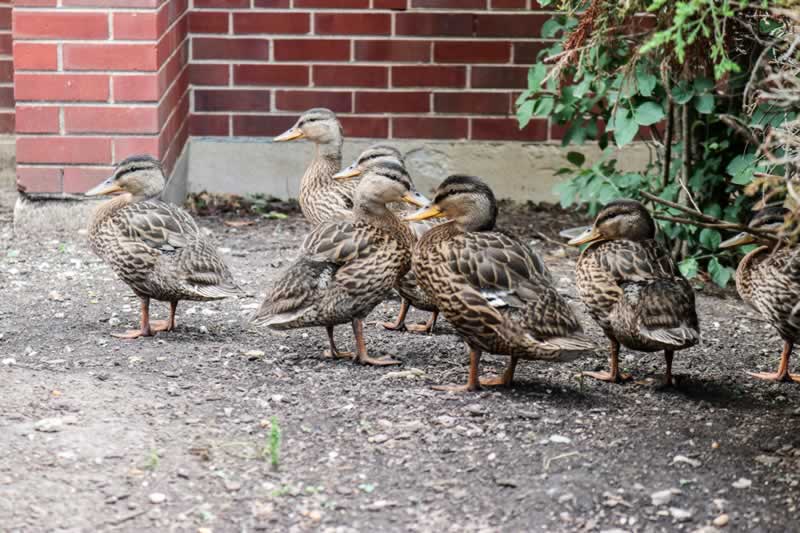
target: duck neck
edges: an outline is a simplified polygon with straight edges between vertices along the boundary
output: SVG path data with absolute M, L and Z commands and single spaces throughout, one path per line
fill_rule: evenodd
M 102 202 L 96 209 L 89 228 L 89 235 L 92 236 L 97 232 L 101 224 L 121 209 L 134 201 L 134 197 L 130 193 L 126 193 L 117 196 L 105 202 Z
M 353 210 L 355 220 L 365 222 L 372 226 L 378 227 L 392 231 L 405 227 L 402 223 L 391 211 L 385 204 L 373 201 L 366 201 L 357 198 Z
M 301 188 L 308 189 L 317 189 L 326 187 L 333 184 L 332 176 L 341 169 L 342 155 L 341 157 L 342 143 L 341 139 L 332 142 L 316 144 L 314 157 L 304 175 L 301 184 Z

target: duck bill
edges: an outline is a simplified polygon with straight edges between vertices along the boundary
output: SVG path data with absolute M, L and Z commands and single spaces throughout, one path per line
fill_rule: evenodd
M 278 136 L 273 139 L 273 142 L 284 142 L 303 138 L 305 136 L 301 129 L 294 127 L 290 128 L 290 129 Z
M 569 240 L 567 244 L 572 246 L 576 246 L 595 241 L 600 239 L 601 235 L 594 227 L 590 227 L 583 232 L 579 235 Z
M 444 216 L 442 212 L 439 207 L 434 204 L 423 208 L 403 218 L 403 220 L 408 221 L 420 221 L 432 218 L 440 218 Z
M 420 193 L 416 191 L 407 191 L 402 198 L 403 201 L 414 206 L 422 208 L 430 206 L 431 202 L 425 196 Z
M 86 196 L 96 196 L 107 195 L 119 192 L 123 190 L 119 185 L 113 182 L 113 176 L 104 181 L 94 187 L 88 191 L 83 194 Z
M 720 243 L 718 247 L 721 249 L 726 248 L 730 248 L 752 243 L 755 242 L 755 238 L 751 235 L 747 233 L 743 232 L 735 236 Z
M 333 179 L 339 181 L 345 181 L 356 177 L 361 175 L 361 171 L 355 166 L 351 165 L 351 166 L 333 175 Z

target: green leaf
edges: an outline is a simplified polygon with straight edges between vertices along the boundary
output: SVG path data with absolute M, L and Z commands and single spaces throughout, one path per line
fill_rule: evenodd
M 756 158 L 755 154 L 743 154 L 736 157 L 730 161 L 726 168 L 726 172 L 732 177 L 732 183 L 739 185 L 746 185 L 750 183 L 754 177 L 753 174 L 756 168 Z
M 702 114 L 709 114 L 713 111 L 714 107 L 714 96 L 711 94 L 702 94 L 694 97 L 694 106 L 697 111 Z
M 636 67 L 636 80 L 639 94 L 646 97 L 651 97 L 657 84 L 657 77 L 646 69 L 645 65 L 638 63 Z
M 568 161 L 577 167 L 582 166 L 585 161 L 585 155 L 579 152 L 571 151 L 566 156 Z
M 543 63 L 538 63 L 530 68 L 528 72 L 528 88 L 535 92 L 541 90 L 541 84 L 547 74 L 547 68 Z
M 689 279 L 693 278 L 697 275 L 698 271 L 698 264 L 697 260 L 693 257 L 689 257 L 680 262 L 678 266 L 681 273 L 685 278 Z
M 548 116 L 553 110 L 555 104 L 555 100 L 551 95 L 546 95 L 538 99 L 536 105 L 534 109 L 534 113 L 536 117 Z
M 708 91 L 714 87 L 714 82 L 710 79 L 703 77 L 697 77 L 693 82 L 693 86 L 694 90 L 698 93 L 702 93 Z
M 541 31 L 541 37 L 548 39 L 553 39 L 564 27 L 560 21 L 555 17 L 548 19 L 542 26 Z
M 517 116 L 519 124 L 519 129 L 525 128 L 532 118 L 534 107 L 537 101 L 533 100 L 528 100 L 519 107 L 517 111 Z
M 637 173 L 627 173 L 617 177 L 615 180 L 616 185 L 623 189 L 632 189 L 640 187 L 644 177 Z
M 685 81 L 682 81 L 673 87 L 671 91 L 673 99 L 677 104 L 681 105 L 685 104 L 691 100 L 694 95 L 693 88 L 688 85 Z
M 565 208 L 569 207 L 574 203 L 576 191 L 575 183 L 572 181 L 566 181 L 556 185 L 554 188 L 554 192 L 559 195 L 561 208 Z
M 634 119 L 639 125 L 648 126 L 656 123 L 663 119 L 665 115 L 664 111 L 660 104 L 650 101 L 642 104 L 637 107 L 634 114 Z
M 609 129 L 613 129 L 615 139 L 617 146 L 621 147 L 630 143 L 634 138 L 638 132 L 639 126 L 626 108 L 617 108 L 616 114 L 612 117 L 613 127 L 609 123 Z
M 721 241 L 721 234 L 716 230 L 708 228 L 701 229 L 699 236 L 699 240 L 702 245 L 706 248 L 712 251 L 716 251 L 718 248 Z
M 733 276 L 735 271 L 731 268 L 720 264 L 717 258 L 713 257 L 708 264 L 708 272 L 713 282 L 720 287 L 724 288 Z

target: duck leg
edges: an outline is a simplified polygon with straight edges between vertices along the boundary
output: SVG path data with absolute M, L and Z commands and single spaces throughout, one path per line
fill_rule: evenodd
M 151 331 L 155 332 L 166 331 L 168 332 L 173 330 L 176 325 L 176 320 L 175 315 L 178 303 L 179 302 L 175 301 L 170 303 L 170 312 L 168 320 L 156 321 L 151 322 Z
M 358 363 L 366 365 L 381 366 L 397 365 L 402 363 L 399 361 L 395 360 L 388 356 L 380 358 L 372 358 L 368 356 L 363 331 L 363 321 L 359 319 L 354 319 L 352 322 L 352 327 L 356 343 L 356 355 L 355 359 Z
M 781 382 L 800 382 L 800 375 L 796 374 L 791 374 L 789 371 L 789 363 L 793 348 L 793 343 L 785 341 L 780 363 L 779 368 L 777 373 L 747 373 L 750 375 L 759 379 Z
M 116 338 L 125 339 L 135 339 L 141 337 L 148 337 L 153 335 L 150 325 L 149 318 L 149 309 L 150 297 L 140 297 L 141 305 L 141 324 L 139 330 L 130 330 L 123 333 L 112 333 L 111 335 Z
M 518 359 L 517 357 L 512 356 L 502 376 L 497 376 L 493 378 L 485 379 L 480 379 L 480 386 L 511 386 Z
M 482 352 L 478 349 L 470 347 L 470 365 L 468 381 L 466 385 L 443 385 L 431 387 L 435 390 L 451 392 L 472 392 L 480 390 L 481 386 L 481 383 L 479 379 L 479 370 L 480 360 Z
M 354 357 L 354 352 L 345 352 L 339 351 L 336 347 L 333 335 L 334 330 L 334 326 L 326 326 L 326 331 L 329 341 L 330 349 L 325 351 L 324 354 L 325 357 L 334 358 L 345 358 L 349 359 Z
M 673 387 L 674 383 L 672 373 L 672 364 L 673 360 L 674 352 L 673 350 L 665 350 L 664 353 L 666 364 L 665 380 L 664 385 L 666 387 Z
M 415 324 L 407 325 L 406 327 L 409 332 L 420 333 L 424 333 L 428 334 L 432 332 L 438 317 L 438 311 L 434 311 L 432 314 L 430 319 L 426 323 L 422 324 Z
M 383 322 L 382 325 L 385 329 L 395 331 L 405 331 L 407 328 L 405 324 L 405 319 L 410 306 L 409 300 L 402 298 L 400 311 L 396 320 L 394 323 L 390 322 Z
M 620 344 L 616 339 L 610 338 L 610 354 L 609 358 L 610 364 L 610 372 L 583 372 L 583 375 L 607 382 L 618 383 L 625 381 L 630 380 L 632 376 L 620 372 L 619 367 L 618 355 Z

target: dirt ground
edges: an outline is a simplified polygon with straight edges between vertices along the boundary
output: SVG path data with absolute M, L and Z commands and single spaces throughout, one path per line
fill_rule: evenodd
M 115 340 L 108 333 L 137 326 L 139 305 L 128 288 L 90 252 L 84 238 L 19 242 L 12 238 L 8 209 L 0 217 L 0 531 L 376 531 L 717 531 L 792 531 L 800 531 L 800 431 L 800 386 L 768 384 L 748 378 L 744 372 L 776 369 L 781 346 L 775 332 L 735 297 L 698 292 L 704 342 L 676 356 L 677 390 L 661 390 L 662 356 L 623 352 L 624 367 L 639 379 L 621 387 L 579 378 L 580 371 L 604 368 L 606 352 L 568 364 L 520 363 L 514 388 L 462 395 L 434 392 L 430 385 L 465 380 L 467 368 L 464 346 L 446 322 L 431 336 L 387 332 L 373 323 L 366 330 L 371 355 L 391 354 L 403 360 L 401 368 L 365 368 L 320 357 L 326 343 L 322 329 L 286 332 L 248 331 L 241 326 L 277 273 L 292 260 L 308 226 L 296 216 L 233 229 L 212 218 L 202 219 L 249 296 L 216 303 L 182 303 L 176 332 L 134 341 Z M 577 220 L 557 211 L 506 207 L 501 222 L 542 250 L 562 290 L 579 308 L 590 332 L 603 339 L 576 301 L 573 273 L 575 254 L 551 242 L 559 228 Z M 369 320 L 393 319 L 398 300 L 379 305 Z M 487 375 L 501 371 L 506 359 L 487 356 L 482 369 Z M 272 419 L 280 426 L 280 451 L 269 445 Z M 349 327 L 336 328 L 340 347 L 352 345 Z M 155 304 L 155 317 L 165 317 L 167 305 Z M 271 467 L 271 451 L 277 452 L 278 469 Z M 426 320 L 425 313 L 413 312 L 411 320 Z

